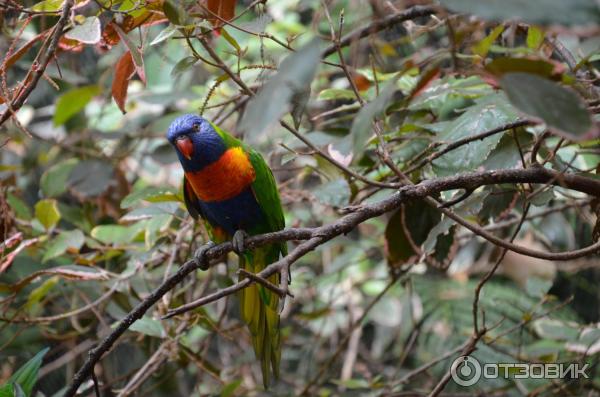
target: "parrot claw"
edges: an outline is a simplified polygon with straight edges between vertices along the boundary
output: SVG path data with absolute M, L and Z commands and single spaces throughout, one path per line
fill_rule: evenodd
M 238 255 L 242 255 L 245 250 L 245 239 L 249 237 L 249 236 L 245 231 L 240 229 L 235 232 L 232 239 L 233 251 Z
M 194 259 L 197 263 L 199 268 L 204 271 L 208 270 L 209 266 L 208 260 L 205 256 L 206 251 L 216 245 L 213 241 L 208 241 L 208 242 L 201 246 L 195 251 L 194 255 Z

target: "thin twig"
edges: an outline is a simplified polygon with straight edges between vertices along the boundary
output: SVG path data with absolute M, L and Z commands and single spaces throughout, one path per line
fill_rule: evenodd
M 285 291 L 280 288 L 269 281 L 265 279 L 258 276 L 254 273 L 249 272 L 244 269 L 238 269 L 238 273 L 244 276 L 274 292 L 281 298 L 285 297 L 287 295 L 293 296 L 289 291 Z
M 520 120 L 518 121 L 506 124 L 478 134 L 473 135 L 460 139 L 448 144 L 445 148 L 428 156 L 417 164 L 404 171 L 407 175 L 421 168 L 427 164 L 449 152 L 467 144 L 478 140 L 482 140 L 488 137 L 496 134 L 502 132 L 520 127 L 534 125 L 535 122 L 528 120 Z

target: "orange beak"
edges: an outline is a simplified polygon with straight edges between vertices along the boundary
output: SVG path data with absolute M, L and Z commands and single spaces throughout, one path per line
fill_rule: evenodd
M 178 149 L 183 156 L 189 160 L 190 160 L 193 155 L 194 151 L 194 146 L 192 140 L 187 136 L 180 136 L 176 141 L 176 145 Z

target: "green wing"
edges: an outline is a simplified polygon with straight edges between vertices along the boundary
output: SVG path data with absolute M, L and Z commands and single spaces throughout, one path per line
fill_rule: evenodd
M 240 291 L 240 304 L 242 317 L 250 329 L 253 345 L 256 355 L 260 359 L 264 387 L 268 388 L 271 370 L 275 377 L 279 377 L 279 370 L 281 354 L 281 341 L 279 327 L 279 297 L 273 292 L 260 285 L 253 284 Z M 222 130 L 213 124 L 214 128 L 222 138 L 228 148 L 235 147 L 242 147 L 247 154 L 256 174 L 255 179 L 251 187 L 254 195 L 266 219 L 247 231 L 251 234 L 257 234 L 274 231 L 282 230 L 285 226 L 284 216 L 275 180 L 270 169 L 260 154 Z M 240 256 L 240 267 L 252 273 L 258 273 L 270 264 L 278 260 L 281 255 L 287 255 L 287 244 L 283 242 L 264 246 Z M 276 285 L 281 281 L 278 273 L 270 276 L 268 280 Z
M 285 226 L 285 222 L 280 199 L 275 180 L 273 174 L 261 155 L 253 149 L 248 149 L 248 155 L 256 173 L 256 178 L 252 185 L 252 189 L 261 208 L 266 216 L 269 229 L 269 231 L 277 231 L 282 230 Z

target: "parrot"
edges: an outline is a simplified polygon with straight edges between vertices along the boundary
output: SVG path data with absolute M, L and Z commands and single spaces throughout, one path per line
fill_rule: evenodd
M 168 128 L 167 139 L 174 148 L 184 171 L 183 190 L 184 201 L 188 212 L 194 219 L 203 221 L 211 241 L 196 251 L 195 257 L 200 258 L 204 250 L 217 243 L 231 240 L 235 251 L 238 255 L 240 268 L 252 273 L 257 273 L 287 254 L 287 244 L 283 242 L 269 244 L 250 251 L 244 249 L 244 240 L 249 236 L 282 230 L 285 226 L 283 210 L 274 176 L 261 154 L 201 116 L 186 114 L 175 119 Z M 264 388 L 269 388 L 271 373 L 278 379 L 281 355 L 279 296 L 274 292 L 257 283 L 253 283 L 239 293 L 241 317 L 250 331 L 254 352 L 260 362 Z M 267 279 L 278 286 L 280 276 L 277 272 Z M 240 273 L 240 281 L 245 277 Z

